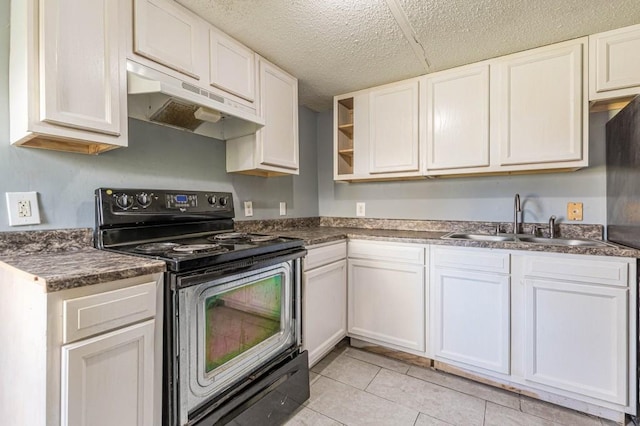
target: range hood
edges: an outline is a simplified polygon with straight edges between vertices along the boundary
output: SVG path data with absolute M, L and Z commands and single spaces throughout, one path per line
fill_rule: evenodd
M 182 81 L 173 77 L 132 61 L 127 61 L 128 111 L 129 117 L 178 128 L 221 140 L 226 140 L 254 134 L 265 124 L 264 119 L 258 116 L 254 108 L 239 103 L 233 100 Z

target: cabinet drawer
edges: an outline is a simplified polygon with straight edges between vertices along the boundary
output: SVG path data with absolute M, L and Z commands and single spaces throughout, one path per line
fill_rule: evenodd
M 507 253 L 496 252 L 485 249 L 470 249 L 450 248 L 436 247 L 432 249 L 433 251 L 433 265 L 437 267 L 448 267 L 462 269 L 468 269 L 491 272 L 506 273 L 510 273 L 510 255 Z
M 358 241 L 350 241 L 348 248 L 348 256 L 351 258 L 356 258 L 378 260 L 407 263 L 421 264 L 425 264 L 425 250 L 423 246 L 419 245 L 404 245 L 391 243 L 387 243 Z
M 156 282 L 151 282 L 98 294 L 63 301 L 63 344 L 68 343 L 104 332 L 148 318 L 154 317 L 156 312 Z
M 347 258 L 346 242 L 342 242 L 335 244 L 323 245 L 315 247 L 309 247 L 307 256 L 304 260 L 304 271 L 310 270 L 333 262 L 345 259 Z
M 588 283 L 622 286 L 628 286 L 628 264 L 623 262 L 592 259 L 582 259 L 568 258 L 560 255 L 556 257 L 526 256 L 524 262 L 524 272 L 525 276 L 531 276 L 555 279 L 578 281 Z

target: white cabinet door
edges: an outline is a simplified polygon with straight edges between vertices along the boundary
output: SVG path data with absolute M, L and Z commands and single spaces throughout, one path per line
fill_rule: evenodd
M 253 51 L 243 45 L 230 37 L 214 28 L 209 28 L 210 42 L 210 65 L 209 69 L 210 73 L 210 84 L 249 101 L 255 100 L 255 59 Z
M 41 47 L 41 76 L 44 83 L 40 90 L 41 120 L 61 125 L 115 135 L 120 135 L 120 96 L 120 68 L 125 66 L 120 61 L 120 53 L 118 39 L 118 2 L 107 0 L 54 0 L 41 3 L 42 28 Z
M 580 163 L 587 151 L 587 100 L 583 93 L 586 62 L 586 39 L 582 38 L 505 57 L 496 62 L 492 69 L 492 103 L 496 101 L 496 110 L 492 117 L 492 127 L 495 127 L 500 148 L 500 165 L 522 165 L 544 163 L 576 162 L 581 166 L 586 164 Z
M 426 118 L 427 130 L 427 170 L 432 171 L 439 170 L 489 166 L 489 65 L 485 63 L 449 72 L 443 72 L 426 78 L 426 108 L 420 113 Z M 461 173 L 458 169 L 454 173 Z
M 456 361 L 472 366 L 504 374 L 510 374 L 510 280 L 508 275 L 502 275 L 443 268 L 436 268 L 433 274 L 434 279 L 431 284 L 434 350 L 435 358 Z
M 62 347 L 61 396 L 61 425 L 66 426 L 106 426 L 121 425 L 154 426 L 154 319 L 132 326 Z
M 373 174 L 404 172 L 420 172 L 419 103 L 419 84 L 416 79 L 411 81 L 395 84 L 372 90 L 369 95 L 370 103 L 369 132 L 369 145 L 370 163 L 369 172 Z
M 198 66 L 198 57 L 206 55 L 206 39 L 203 40 L 204 25 L 202 21 L 174 1 L 164 0 L 134 0 L 134 52 L 149 59 L 195 79 L 200 79 L 202 73 Z M 199 50 L 200 45 L 205 48 Z
M 258 131 L 260 164 L 293 170 L 297 170 L 299 166 L 298 143 L 298 80 L 262 58 L 259 61 L 260 91 L 260 113 L 264 118 L 266 123 L 264 128 Z
M 628 290 L 624 288 L 540 279 L 525 279 L 525 355 L 526 359 L 525 378 L 529 381 L 623 405 L 627 404 L 628 361 L 627 356 L 627 314 Z
M 590 58 L 589 56 L 590 72 L 589 80 L 590 90 L 590 100 L 602 99 L 633 95 L 640 93 L 640 25 L 633 26 L 593 35 L 589 37 Z
M 303 307 L 302 338 L 303 348 L 309 351 L 309 365 L 313 365 L 331 350 L 346 334 L 347 320 L 346 316 L 347 308 L 347 277 L 346 260 L 342 260 L 308 271 L 304 272 L 302 289 L 303 297 Z
M 406 264 L 356 259 L 349 259 L 348 268 L 348 331 L 350 336 L 372 339 L 376 342 L 387 343 L 394 346 L 424 352 L 425 348 L 425 268 L 421 265 Z

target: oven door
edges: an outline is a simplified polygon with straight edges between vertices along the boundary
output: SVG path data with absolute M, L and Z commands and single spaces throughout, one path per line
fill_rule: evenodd
M 179 352 L 178 363 L 180 424 L 186 423 L 189 413 L 209 403 L 233 384 L 244 379 L 265 364 L 298 343 L 297 328 L 295 322 L 295 276 L 294 261 L 290 260 L 263 268 L 216 278 L 183 288 L 178 290 L 178 330 L 177 343 Z

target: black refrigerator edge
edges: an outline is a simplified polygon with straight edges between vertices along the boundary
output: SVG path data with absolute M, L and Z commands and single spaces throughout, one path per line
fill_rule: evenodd
M 638 96 L 606 123 L 606 189 L 607 211 L 607 239 L 612 242 L 640 249 L 640 96 Z

